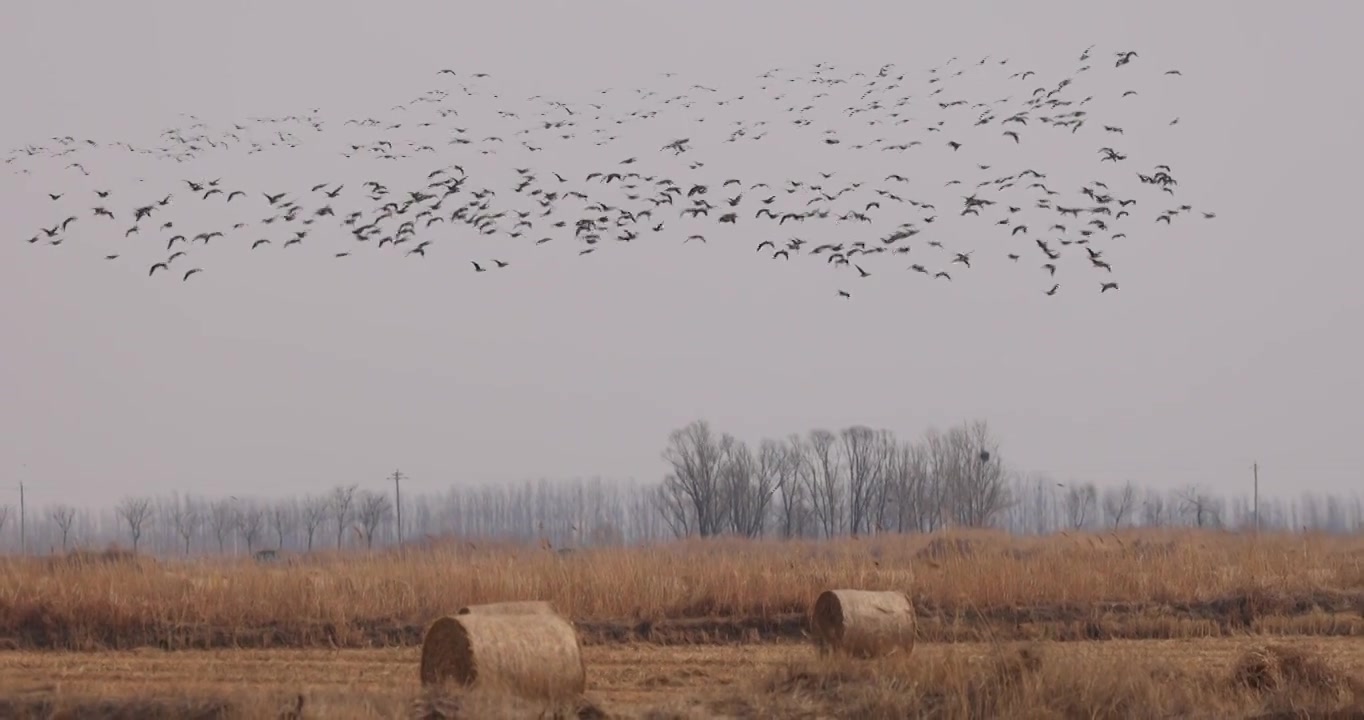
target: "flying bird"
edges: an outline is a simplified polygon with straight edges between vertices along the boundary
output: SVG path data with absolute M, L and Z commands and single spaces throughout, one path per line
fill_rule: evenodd
M 437 223 L 493 240 L 539 246 L 560 238 L 576 240 L 579 257 L 639 239 L 644 232 L 706 244 L 705 223 L 737 224 L 738 208 L 751 206 L 755 251 L 799 265 L 808 259 L 825 267 L 851 266 L 861 279 L 877 274 L 877 257 L 915 253 L 914 272 L 951 281 L 947 270 L 930 271 L 924 253 L 944 252 L 948 263 L 971 267 L 973 252 L 962 245 L 988 239 L 991 225 L 1008 241 L 1037 227 L 1050 228 L 1034 239 L 1050 278 L 1070 271 L 1062 256 L 1073 253 L 1112 273 L 1102 256 L 1104 243 L 1159 230 L 1196 211 L 1209 221 L 1217 215 L 1186 205 L 1154 214 L 1157 223 L 1129 216 L 1132 204 L 1179 193 L 1180 180 L 1167 165 L 1144 162 L 1150 145 L 1138 137 L 1146 123 L 1127 122 L 1123 114 L 1141 102 L 1089 107 L 1107 80 L 1112 94 L 1134 99 L 1137 90 L 1114 86 L 1105 62 L 1089 63 L 1092 47 L 1079 56 L 1087 90 L 1072 75 L 1047 78 L 1031 70 L 1002 70 L 1008 59 L 942 66 L 929 72 L 926 103 L 908 90 L 908 74 L 888 65 L 865 72 L 821 62 L 807 71 L 775 68 L 732 94 L 697 84 L 603 90 L 582 103 L 541 96 L 515 99 L 493 85 L 488 74 L 437 70 L 455 81 L 378 113 L 343 120 L 358 129 L 337 147 L 345 157 L 389 162 L 398 172 L 364 181 L 348 195 L 337 178 L 321 175 L 297 187 L 261 188 L 223 178 L 176 178 L 195 194 L 182 216 L 150 220 L 154 232 L 190 227 L 167 241 L 168 260 L 149 266 L 151 276 L 199 243 L 223 237 L 224 252 L 255 250 L 278 239 L 285 249 L 309 237 L 339 237 L 426 258 L 431 241 L 416 236 Z M 1154 171 L 1136 173 L 1142 184 L 1129 190 L 1117 171 L 1068 187 L 1041 167 L 1012 171 L 983 144 L 969 152 L 974 174 L 922 179 L 922 170 L 858 175 L 859 154 L 931 145 L 918 132 L 956 138 L 986 124 L 1020 145 L 1023 129 L 1043 125 L 1068 130 L 1056 138 L 1092 153 L 1095 136 L 1132 145 L 1099 149 L 1095 173 L 1137 162 Z M 288 152 L 310 135 L 332 136 L 333 119 L 314 109 L 274 118 L 252 118 L 220 127 L 193 119 L 143 145 L 64 138 L 20 148 L 4 160 L 13 167 L 100 147 L 138 153 L 177 163 L 233 153 Z M 830 163 L 843 163 L 785 176 L 741 179 L 710 171 L 705 153 L 735 144 L 772 144 L 767 132 L 780 120 L 811 132 L 783 136 L 779 142 L 815 144 Z M 598 147 L 597 167 L 584 168 L 585 182 L 574 182 L 550 162 L 508 163 L 510 179 L 437 159 L 441 142 L 494 155 L 505 145 L 535 153 L 549 145 Z M 727 125 L 716 138 L 677 138 L 645 157 L 618 151 L 628 133 L 665 116 L 678 121 Z M 967 73 L 1020 80 L 1028 90 L 998 99 L 959 96 Z M 974 186 L 957 222 L 940 233 L 935 193 L 955 185 Z M 169 193 L 142 206 L 97 207 L 92 214 L 114 220 L 117 213 L 134 213 L 124 237 L 139 236 L 142 221 L 173 201 Z M 764 238 L 766 225 L 798 224 L 837 238 L 810 244 Z M 213 217 L 192 205 L 218 194 L 232 207 L 225 234 L 191 226 Z M 38 248 L 72 242 L 75 216 L 23 238 Z M 1160 75 L 1159 68 L 1142 68 L 1135 50 L 1115 52 L 1115 72 Z M 50 188 L 53 204 L 90 190 Z M 477 272 L 510 265 L 497 258 L 471 262 Z M 135 252 L 140 243 L 101 252 L 108 260 Z M 666 206 L 680 215 L 667 226 L 653 217 Z M 732 186 L 737 194 L 711 201 L 710 188 Z M 479 103 L 494 117 L 486 127 L 471 107 Z M 1016 246 L 1005 250 L 1014 263 L 1033 251 Z M 707 106 L 732 108 L 732 114 L 719 119 L 706 111 Z M 337 258 L 363 254 L 338 247 L 328 254 Z M 79 230 L 104 235 L 99 221 Z M 669 164 L 684 152 L 700 160 Z M 965 144 L 954 139 L 944 142 L 956 154 Z M 268 201 L 264 207 L 248 199 L 258 191 Z M 767 189 L 743 206 L 744 193 Z M 111 191 L 94 189 L 106 203 Z M 1101 293 L 1118 286 L 1105 281 Z

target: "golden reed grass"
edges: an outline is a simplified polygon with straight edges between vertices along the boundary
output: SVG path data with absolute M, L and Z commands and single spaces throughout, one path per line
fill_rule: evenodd
M 811 632 L 821 653 L 832 651 L 864 658 L 878 657 L 893 654 L 907 654 L 912 651 L 915 639 L 915 615 L 913 605 L 905 593 L 898 591 L 871 591 L 851 589 L 839 589 L 822 592 L 814 604 L 811 615 Z
M 530 600 L 545 601 L 576 622 L 718 617 L 766 618 L 806 614 L 818 593 L 830 587 L 909 591 L 918 609 L 936 608 L 939 615 L 1034 607 L 1087 607 L 1102 603 L 1194 604 L 1237 595 L 1301 597 L 1308 592 L 1359 593 L 1364 587 L 1364 538 L 1311 535 L 1248 535 L 1218 532 L 1133 532 L 1022 539 L 992 532 L 952 533 L 951 538 L 891 535 L 826 542 L 791 541 L 694 540 L 649 547 L 584 549 L 567 556 L 528 546 L 474 547 L 467 543 L 364 553 L 319 554 L 267 565 L 244 559 L 163 560 L 136 559 L 117 562 L 59 562 L 30 558 L 0 559 L 0 637 L 22 646 L 89 648 L 136 645 L 153 636 L 160 645 L 177 647 L 177 632 L 266 628 L 281 635 L 275 644 L 306 643 L 284 632 L 292 627 L 324 627 L 326 642 L 341 645 L 370 644 L 364 628 L 389 625 L 419 628 L 450 612 L 449 597 L 467 604 Z
M 1190 653 L 1182 657 L 1177 650 L 1165 657 L 1132 657 L 1117 653 L 1092 653 L 1076 647 L 1095 643 L 999 646 L 984 657 L 950 652 L 927 663 L 905 656 L 890 656 L 867 662 L 841 656 L 793 661 L 777 667 L 756 690 L 734 698 L 723 707 L 738 717 L 843 717 L 870 720 L 890 720 L 910 717 L 955 720 L 982 718 L 1255 718 L 1259 720 L 1288 720 L 1292 718 L 1364 718 L 1364 684 L 1336 664 L 1305 650 L 1271 644 L 1247 650 L 1230 670 L 1198 661 L 1197 643 L 1189 643 Z
M 499 615 L 556 615 L 555 611 L 550 603 L 543 601 L 515 601 L 509 602 L 489 603 L 465 606 L 459 609 L 456 614 L 461 615 L 477 614 L 482 615 L 490 614 Z

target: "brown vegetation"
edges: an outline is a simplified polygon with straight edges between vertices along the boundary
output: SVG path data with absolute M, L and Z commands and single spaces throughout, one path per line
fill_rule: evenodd
M 1364 717 L 1363 660 L 1352 636 L 1364 635 L 1364 542 L 1345 537 L 1135 533 L 1023 539 L 988 533 L 878 537 L 821 543 L 712 540 L 646 548 L 587 549 L 568 555 L 527 547 L 476 547 L 459 544 L 367 554 L 296 556 L 282 562 L 160 561 L 118 553 L 0 561 L 0 648 L 0 717 L 299 717 L 330 717 L 522 717 L 542 711 L 475 691 L 454 695 L 422 694 L 417 646 L 430 621 L 472 604 L 541 599 L 573 621 L 584 642 L 587 696 L 559 709 L 560 717 L 735 718 L 838 717 Z M 913 599 L 918 638 L 912 654 L 871 660 L 818 655 L 810 641 L 809 608 L 819 593 L 832 587 L 900 591 Z
M 902 658 L 887 658 L 872 664 L 844 660 L 798 661 L 779 669 L 755 694 L 730 700 L 730 708 L 746 707 L 738 716 L 757 718 L 834 716 L 889 720 L 893 718 L 1082 717 L 1144 718 L 1277 716 L 1296 717 L 1364 711 L 1364 686 L 1317 658 L 1273 646 L 1248 650 L 1245 656 L 1255 658 L 1268 654 L 1298 658 L 1296 667 L 1311 665 L 1310 671 L 1278 673 L 1280 681 L 1272 686 L 1251 686 L 1244 681 L 1241 659 L 1230 674 L 1184 665 L 1174 656 L 1167 662 L 1132 663 L 1120 658 L 1097 659 L 1078 652 L 1054 658 L 1043 646 L 1026 645 L 1021 647 L 997 648 L 981 660 L 949 654 L 942 662 L 924 663 Z
M 809 607 L 819 592 L 836 587 L 905 591 L 914 600 L 920 641 L 1215 637 L 1238 634 L 1364 635 L 1364 541 L 1323 536 L 1251 536 L 1211 532 L 1191 533 L 1080 535 L 1021 540 L 989 533 L 955 534 L 950 539 L 891 535 L 823 543 L 708 540 L 645 548 L 592 549 L 564 555 L 530 547 L 475 548 L 467 544 L 360 554 L 301 556 L 273 566 L 244 561 L 158 561 L 119 555 L 76 561 L 0 560 L 0 646 L 41 649 L 264 647 L 374 647 L 418 644 L 428 623 L 471 603 L 542 599 L 578 625 L 585 642 L 707 643 L 804 638 Z
M 669 720 L 825 718 L 930 718 L 946 720 L 988 717 L 1061 718 L 1364 718 L 1363 658 L 1351 638 L 1289 638 L 1272 641 L 1243 637 L 1194 641 L 1135 641 L 1055 643 L 968 643 L 919 646 L 911 656 L 861 660 L 832 656 L 821 659 L 809 645 L 780 644 L 678 647 L 612 645 L 584 649 L 589 681 L 585 697 L 552 705 L 480 692 L 436 693 L 418 687 L 416 649 L 333 651 L 209 651 L 76 654 L 27 652 L 0 654 L 0 717 L 159 718 L 334 718 L 338 720 L 390 718 L 509 720 L 545 717 Z

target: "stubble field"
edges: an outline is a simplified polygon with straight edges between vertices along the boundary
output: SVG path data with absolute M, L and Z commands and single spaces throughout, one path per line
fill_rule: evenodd
M 1127 532 L 1025 539 L 989 534 L 889 537 L 819 543 L 718 541 L 557 553 L 536 548 L 455 542 L 391 552 L 290 558 L 274 564 L 222 560 L 158 561 L 103 555 L 0 561 L 0 717 L 290 717 L 347 718 L 448 717 L 538 717 L 544 708 L 480 693 L 437 697 L 422 693 L 417 674 L 420 638 L 428 622 L 465 604 L 514 599 L 547 599 L 579 627 L 589 690 L 565 716 L 642 718 L 937 717 L 1364 717 L 1364 541 L 1354 538 Z M 818 658 L 807 637 L 806 609 L 821 590 L 840 587 L 904 590 L 915 600 L 919 640 L 911 656 L 870 661 Z

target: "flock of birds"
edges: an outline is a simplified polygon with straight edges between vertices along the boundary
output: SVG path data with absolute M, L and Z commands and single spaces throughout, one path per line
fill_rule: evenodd
M 213 154 L 287 152 L 332 136 L 334 126 L 315 110 L 299 115 L 253 118 L 216 131 L 201 121 L 163 131 L 157 146 L 64 137 L 15 149 L 3 161 L 17 172 L 30 173 L 29 163 L 58 160 L 88 187 L 51 190 L 39 201 L 52 207 L 51 221 L 23 239 L 34 246 L 66 247 L 77 230 L 105 235 L 103 256 L 113 263 L 139 247 L 155 253 L 142 267 L 146 275 L 187 281 L 206 270 L 197 258 L 209 243 L 235 245 L 250 253 L 276 252 L 318 242 L 337 243 L 327 254 L 344 259 L 365 251 L 386 251 L 417 259 L 467 238 L 516 240 L 537 245 L 571 243 L 581 257 L 624 243 L 656 239 L 705 244 L 728 224 L 774 261 L 813 260 L 855 279 L 872 277 L 870 258 L 903 256 L 899 270 L 945 282 L 983 262 L 1022 263 L 1041 279 L 1039 292 L 1057 295 L 1063 258 L 1072 258 L 1100 294 L 1119 289 L 1103 245 L 1123 240 L 1138 228 L 1169 227 L 1189 216 L 1216 217 L 1176 199 L 1180 185 L 1170 163 L 1138 164 L 1126 149 L 1126 122 L 1090 115 L 1101 98 L 1121 108 L 1141 94 L 1124 82 L 1141 62 L 1133 50 L 1098 56 L 1092 47 L 1081 53 L 1074 72 L 1046 84 L 1006 59 L 950 60 L 913 77 L 888 64 L 872 72 L 846 72 L 823 62 L 806 71 L 775 69 L 758 76 L 758 88 L 732 95 L 697 83 L 668 95 L 657 89 L 601 90 L 592 101 L 569 102 L 536 95 L 517 107 L 490 89 L 488 74 L 440 70 L 436 75 L 459 90 L 434 89 L 380 117 L 352 118 L 339 124 L 351 137 L 335 149 L 346 159 L 408 170 L 403 187 L 393 180 L 326 180 L 298 188 L 253 186 L 216 177 L 190 177 L 152 194 L 137 185 L 95 186 L 84 153 L 128 153 L 175 162 L 182 170 Z M 894 172 L 850 179 L 837 169 L 770 182 L 710 171 L 702 147 L 719 145 L 721 162 L 736 148 L 760 142 L 778 142 L 821 160 L 851 153 L 873 154 Z M 626 157 L 616 156 L 585 173 L 536 168 L 535 160 L 590 141 L 596 158 L 634 129 L 646 133 L 673 115 L 683 115 L 688 132 Z M 1112 175 L 1063 189 L 1042 169 L 1015 166 L 1008 156 L 1045 135 L 1088 146 L 1094 172 Z M 958 95 L 966 77 L 997 75 L 1009 92 L 1000 100 L 972 101 Z M 921 178 L 915 154 L 935 150 L 957 170 L 949 178 Z M 503 186 L 464 170 L 479 162 L 512 172 Z M 506 269 L 511 262 L 493 257 L 469 260 L 475 273 Z M 977 246 L 986 233 L 996 234 L 1004 248 L 986 251 Z M 1160 82 L 1178 82 L 1178 69 L 1153 72 Z M 471 129 L 481 106 L 491 127 Z M 1091 77 L 1103 77 L 1090 93 L 1076 89 Z M 231 218 L 208 227 L 205 218 L 226 215 Z M 985 163 L 982 151 L 997 152 L 996 160 Z M 658 85 L 680 82 L 669 72 Z M 846 283 L 836 295 L 852 298 Z

